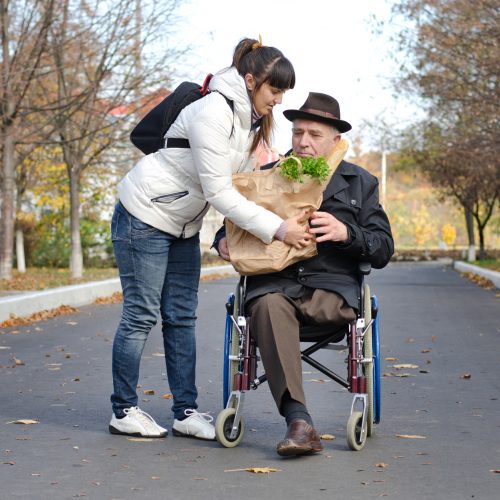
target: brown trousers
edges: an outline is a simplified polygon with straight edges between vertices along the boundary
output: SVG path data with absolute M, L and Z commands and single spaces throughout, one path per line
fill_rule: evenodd
M 342 297 L 332 292 L 319 289 L 308 289 L 302 298 L 294 299 L 280 293 L 269 293 L 250 302 L 248 309 L 251 316 L 250 323 L 250 331 L 257 343 L 272 395 L 281 413 L 281 399 L 287 389 L 293 399 L 306 405 L 302 379 L 302 364 L 300 351 L 299 328 L 301 323 L 325 325 L 332 325 L 332 329 L 340 328 L 356 318 L 355 311 L 347 305 Z

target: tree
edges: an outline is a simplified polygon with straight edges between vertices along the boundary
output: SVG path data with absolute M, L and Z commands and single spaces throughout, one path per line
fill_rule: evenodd
M 395 12 L 405 18 L 407 27 L 398 33 L 398 48 L 406 57 L 401 67 L 401 74 L 396 83 L 397 87 L 413 95 L 426 110 L 428 116 L 424 121 L 414 124 L 408 134 L 412 138 L 403 145 L 406 157 L 425 172 L 436 186 L 440 187 L 445 195 L 455 197 L 467 213 L 474 218 L 479 233 L 480 247 L 479 258 L 485 255 L 484 230 L 498 205 L 500 190 L 500 171 L 499 160 L 500 140 L 497 134 L 500 114 L 499 83 L 500 53 L 498 45 L 500 38 L 500 11 L 498 0 L 478 0 L 474 3 L 464 0 L 402 0 L 395 6 Z
M 136 112 L 141 103 L 136 100 L 139 93 L 148 91 L 159 82 L 168 82 L 168 64 L 172 64 L 182 51 L 171 49 L 167 56 L 152 61 L 145 61 L 141 54 L 145 51 L 146 45 L 160 35 L 164 36 L 173 24 L 170 18 L 178 2 L 170 0 L 158 6 L 136 2 L 136 12 L 130 10 L 130 1 L 121 0 L 108 4 L 86 1 L 82 10 L 80 3 L 69 0 L 60 0 L 60 14 L 53 24 L 49 35 L 49 53 L 55 74 L 45 82 L 47 95 L 54 86 L 57 99 L 57 107 L 51 118 L 53 129 L 52 139 L 60 146 L 69 179 L 71 250 L 70 267 L 74 278 L 82 277 L 83 259 L 80 234 L 80 186 L 82 173 L 90 167 L 105 161 L 105 155 L 119 142 L 128 141 L 129 127 L 122 127 Z M 131 147 L 126 156 L 131 161 L 133 152 Z M 137 66 L 141 67 L 141 74 L 137 73 Z M 121 113 L 115 112 L 118 107 L 122 109 Z M 141 30 L 140 21 L 146 29 Z
M 29 105 L 29 92 L 38 77 L 38 72 L 46 45 L 48 30 L 52 21 L 54 1 L 21 0 L 15 3 L 8 0 L 0 0 L 1 66 L 0 103 L 0 132 L 2 163 L 1 215 L 0 278 L 8 279 L 12 278 L 15 206 L 15 170 L 16 166 L 15 145 L 20 132 L 22 121 L 35 111 Z

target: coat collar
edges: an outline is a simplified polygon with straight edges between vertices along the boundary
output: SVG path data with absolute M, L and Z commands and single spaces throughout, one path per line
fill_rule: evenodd
M 323 194 L 323 198 L 327 199 L 333 196 L 343 190 L 349 187 L 349 183 L 346 179 L 346 177 L 355 176 L 359 175 L 354 166 L 354 165 L 343 160 L 342 160 L 335 171 Z

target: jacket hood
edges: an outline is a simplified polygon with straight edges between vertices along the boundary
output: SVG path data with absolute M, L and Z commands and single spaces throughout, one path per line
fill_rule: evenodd
M 209 85 L 210 91 L 215 91 L 219 92 L 227 98 L 233 101 L 234 105 L 234 112 L 239 115 L 244 127 L 249 127 L 251 122 L 251 102 L 244 80 L 235 67 L 230 67 L 217 72 L 212 78 Z

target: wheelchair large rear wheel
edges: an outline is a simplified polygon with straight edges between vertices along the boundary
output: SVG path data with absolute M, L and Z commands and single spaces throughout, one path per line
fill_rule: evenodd
M 233 390 L 235 374 L 239 371 L 239 360 L 230 359 L 230 356 L 237 356 L 239 353 L 239 333 L 236 327 L 232 321 L 229 313 L 226 318 L 226 330 L 225 335 L 224 358 L 223 389 L 223 407 L 226 407 L 230 395 Z M 240 303 L 240 292 L 238 287 L 235 296 L 233 293 L 230 297 L 229 300 L 233 307 L 232 317 L 237 319 L 239 313 Z
M 240 442 L 243 436 L 244 430 L 244 422 L 242 417 L 238 427 L 237 435 L 233 438 L 230 437 L 236 412 L 236 408 L 227 408 L 222 410 L 217 417 L 215 424 L 215 432 L 217 441 L 223 446 L 227 448 L 236 447 Z
M 378 312 L 378 301 L 375 295 L 372 298 L 372 304 L 377 313 L 376 317 L 373 323 L 372 347 L 374 363 L 373 366 L 373 400 L 374 422 L 376 424 L 380 423 L 381 416 L 381 379 L 380 346 L 379 319 L 380 315 Z
M 372 434 L 374 418 L 373 403 L 374 388 L 373 373 L 373 360 L 372 362 L 364 364 L 364 371 L 366 383 L 367 403 L 367 435 L 369 438 Z M 369 285 L 365 284 L 363 286 L 363 311 L 365 322 L 365 326 L 369 324 L 372 318 L 371 297 Z M 363 353 L 365 358 L 373 359 L 372 338 L 372 326 L 365 332 L 363 346 Z

